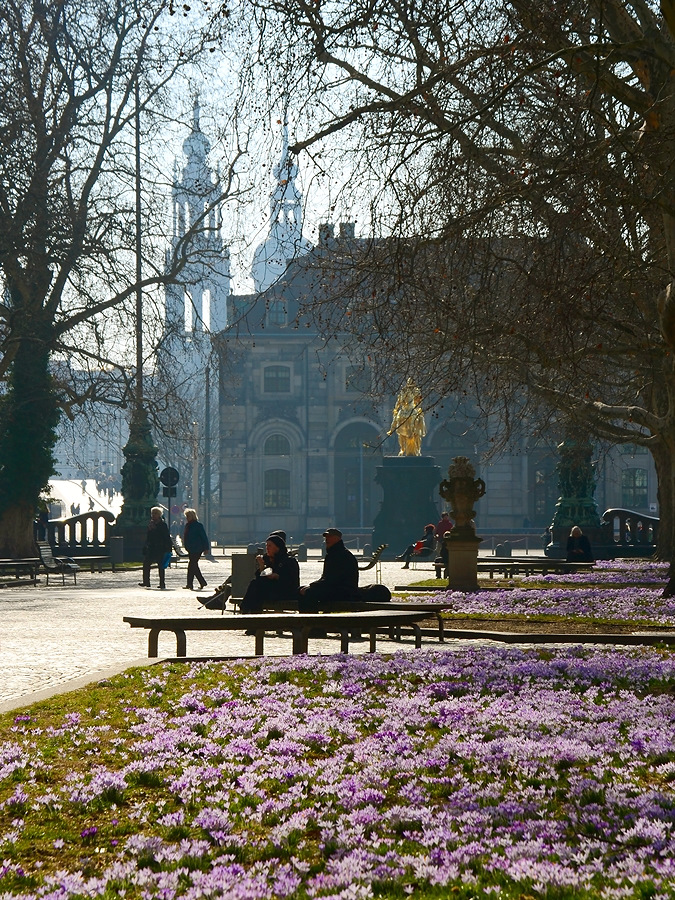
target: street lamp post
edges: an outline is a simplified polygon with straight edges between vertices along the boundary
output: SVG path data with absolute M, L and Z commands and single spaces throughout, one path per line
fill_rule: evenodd
M 157 448 L 153 442 L 149 420 L 144 404 L 142 328 L 143 321 L 142 266 L 141 174 L 140 90 L 137 76 L 135 87 L 135 202 L 136 299 L 135 318 L 136 365 L 135 403 L 130 424 L 128 441 L 123 450 L 125 462 L 121 469 L 123 505 L 115 527 L 115 536 L 124 537 L 124 560 L 135 561 L 141 558 L 147 523 L 150 517 L 150 509 L 156 503 L 159 487 L 157 456 Z

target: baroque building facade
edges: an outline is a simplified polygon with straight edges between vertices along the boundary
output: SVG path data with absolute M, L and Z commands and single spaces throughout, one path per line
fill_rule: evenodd
M 312 248 L 302 238 L 302 196 L 296 185 L 297 167 L 289 158 L 285 127 L 281 160 L 274 172 L 277 181 L 271 194 L 269 236 L 255 251 L 253 266 L 255 294 L 228 298 L 229 329 L 219 336 L 221 363 L 220 432 L 220 510 L 217 522 L 220 539 L 226 544 L 259 541 L 272 530 L 284 529 L 292 540 L 318 543 L 326 526 L 337 526 L 358 543 L 369 542 L 383 495 L 375 477 L 383 455 L 394 455 L 399 451 L 395 438 L 387 436 L 395 397 L 371 398 L 368 365 L 354 345 L 329 345 L 307 310 L 324 292 L 320 273 L 329 270 L 332 256 L 340 267 L 348 250 L 358 243 L 353 222 L 321 226 L 318 243 Z M 547 443 L 526 437 L 510 451 L 491 457 L 491 428 L 469 404 L 444 397 L 440 412 L 428 419 L 422 454 L 432 456 L 444 476 L 454 456 L 468 456 L 487 487 L 478 507 L 477 528 L 485 535 L 530 535 L 532 546 L 543 547 L 539 537 L 550 526 L 558 494 L 556 438 Z M 653 515 L 656 503 L 656 479 L 652 459 L 634 447 L 632 456 L 622 447 L 605 453 L 596 467 L 596 497 L 600 509 L 625 506 Z M 410 536 L 420 535 L 426 523 L 410 522 Z M 435 497 L 439 514 L 443 508 L 441 497 Z
M 169 365 L 181 391 L 181 406 L 172 407 L 165 436 L 157 434 L 162 463 L 176 466 L 182 474 L 178 500 L 197 507 L 209 524 L 211 536 L 227 546 L 258 541 L 279 527 L 295 542 L 311 539 L 317 544 L 325 527 L 335 525 L 360 543 L 369 542 L 382 497 L 375 475 L 382 456 L 398 453 L 396 438 L 387 437 L 395 397 L 371 398 L 368 365 L 353 345 L 329 345 L 304 308 L 324 290 L 313 273 L 312 260 L 339 254 L 357 240 L 353 223 L 322 226 L 316 247 L 303 238 L 303 197 L 297 185 L 298 168 L 288 151 L 287 128 L 283 126 L 281 153 L 270 195 L 268 236 L 255 250 L 252 267 L 254 294 L 232 295 L 229 252 L 221 234 L 222 216 L 218 203 L 219 177 L 209 163 L 210 142 L 201 130 L 199 102 L 195 101 L 190 132 L 183 145 L 184 165 L 175 167 L 171 199 L 171 228 L 166 263 L 169 268 L 174 254 L 183 252 L 187 227 L 202 220 L 198 235 L 185 249 L 191 258 L 178 283 L 166 289 L 166 321 L 157 371 Z M 556 438 L 546 444 L 526 438 L 509 452 L 490 459 L 490 423 L 484 423 L 470 404 L 446 397 L 436 413 L 428 418 L 422 453 L 434 457 L 443 478 L 454 456 L 469 456 L 487 489 L 477 508 L 477 527 L 480 535 L 532 534 L 532 546 L 551 522 L 558 494 Z M 651 456 L 638 446 L 623 446 L 603 454 L 596 464 L 596 497 L 599 508 L 622 507 L 657 515 L 656 477 Z M 63 430 L 56 455 L 64 476 L 92 476 L 103 464 L 117 471 L 126 429 L 118 421 L 100 448 L 91 429 Z M 411 540 L 427 523 L 410 522 Z

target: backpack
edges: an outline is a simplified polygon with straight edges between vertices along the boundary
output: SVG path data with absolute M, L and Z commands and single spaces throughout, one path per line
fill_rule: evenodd
M 366 602 L 377 602 L 379 603 L 391 601 L 391 592 L 387 586 L 382 584 L 371 584 L 358 589 L 360 600 Z

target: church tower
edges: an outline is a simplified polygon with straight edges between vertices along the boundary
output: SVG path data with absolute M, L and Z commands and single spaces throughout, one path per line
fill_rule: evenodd
M 302 195 L 295 181 L 299 171 L 297 165 L 289 151 L 288 140 L 288 127 L 284 121 L 282 136 L 282 152 L 280 161 L 274 168 L 273 173 L 276 180 L 276 184 L 270 196 L 270 222 L 268 238 L 256 248 L 253 259 L 252 272 L 256 293 L 263 292 L 279 280 L 291 260 L 308 252 L 310 245 L 302 236 L 303 217 L 302 212 Z
M 167 271 L 173 259 L 186 255 L 189 260 L 180 275 L 180 282 L 166 287 L 166 336 L 170 343 L 181 340 L 196 352 L 206 349 L 201 344 L 210 344 L 202 338 L 216 333 L 227 326 L 227 298 L 230 292 L 230 257 L 228 249 L 224 247 L 221 233 L 222 213 L 220 205 L 214 205 L 220 191 L 219 172 L 214 173 L 207 162 L 211 144 L 201 130 L 199 120 L 200 108 L 198 98 L 194 99 L 192 131 L 182 144 L 186 163 L 179 178 L 178 167 L 174 166 L 174 182 L 172 190 L 172 231 L 170 244 L 166 256 Z M 193 233 L 186 237 L 191 228 Z

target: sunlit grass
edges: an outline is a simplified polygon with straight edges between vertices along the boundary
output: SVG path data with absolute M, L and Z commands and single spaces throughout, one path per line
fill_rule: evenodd
M 482 650 L 430 650 L 393 656 L 266 659 L 238 663 L 173 663 L 142 668 L 0 718 L 0 897 L 213 897 L 428 897 L 483 896 L 612 897 L 615 889 L 628 896 L 672 896 L 675 754 L 670 740 L 675 684 L 675 661 L 669 653 L 652 650 Z

